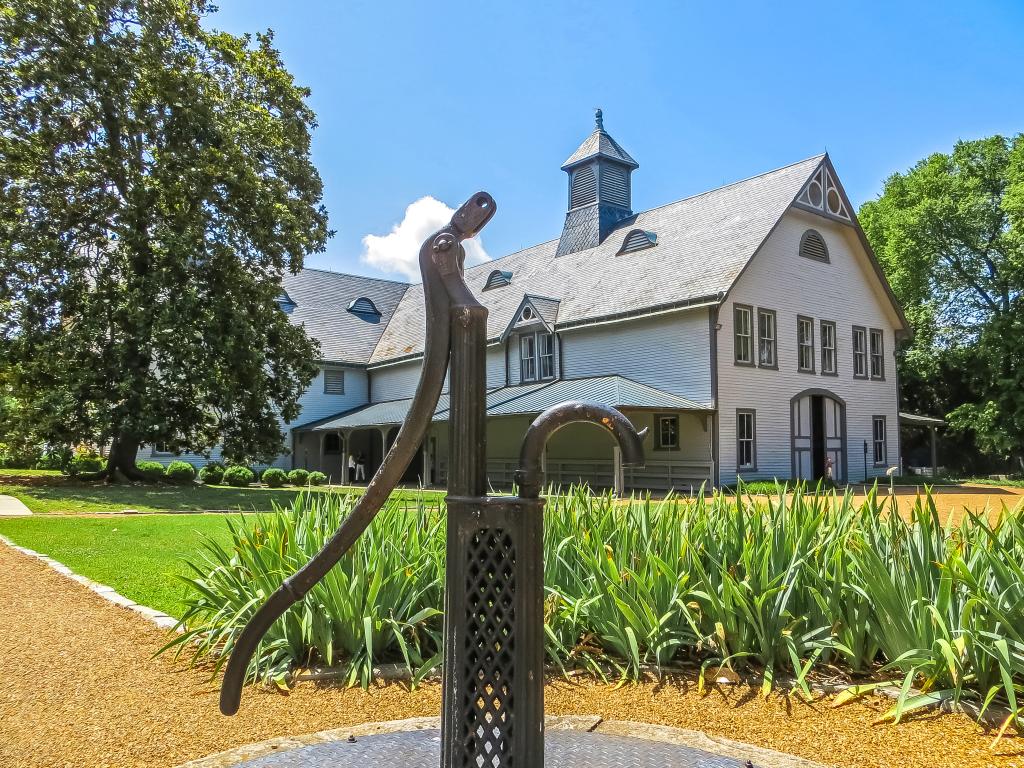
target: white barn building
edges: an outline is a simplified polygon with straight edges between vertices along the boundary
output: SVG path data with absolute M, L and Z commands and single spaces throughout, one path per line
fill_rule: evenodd
M 488 472 L 495 488 L 510 485 L 523 433 L 531 420 L 548 406 L 570 399 L 596 400 L 621 409 L 638 428 L 648 427 L 646 468 L 623 470 L 610 438 L 594 427 L 576 424 L 559 432 L 549 445 L 545 465 L 551 483 L 585 481 L 594 486 L 681 491 L 751 479 L 831 477 L 839 483 L 881 476 L 899 460 L 898 385 L 893 352 L 910 329 L 864 236 L 828 156 L 822 155 L 647 211 L 631 211 L 631 172 L 639 166 L 604 129 L 599 114 L 596 128 L 563 166 L 569 182 L 567 221 L 559 238 L 466 270 L 466 281 L 488 311 Z M 323 470 L 335 482 L 346 481 L 347 454 L 363 453 L 372 473 L 404 418 L 419 377 L 424 330 L 422 286 L 314 270 L 286 277 L 282 308 L 321 343 L 320 372 L 303 398 L 301 418 L 285 427 L 292 451 L 274 464 Z M 447 471 L 447 401 L 444 395 L 424 447 L 405 478 L 409 483 L 442 484 Z M 146 446 L 139 458 L 174 459 Z M 184 456 L 200 465 L 204 457 Z

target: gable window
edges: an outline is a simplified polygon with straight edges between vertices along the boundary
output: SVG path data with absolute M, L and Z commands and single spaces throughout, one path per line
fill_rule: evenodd
M 754 365 L 752 327 L 752 307 L 743 305 L 734 305 L 734 351 L 735 363 L 739 365 Z
M 554 334 L 538 334 L 538 341 L 539 363 L 540 377 L 544 379 L 554 378 L 555 374 Z
M 737 438 L 737 470 L 756 470 L 756 414 L 754 410 L 741 409 L 736 412 Z
M 873 461 L 875 466 L 884 466 L 887 460 L 886 429 L 886 421 L 885 416 L 875 416 L 872 418 L 873 440 Z
M 534 381 L 537 377 L 536 346 L 536 336 L 532 334 L 520 336 L 521 375 L 522 381 Z
M 323 394 L 340 395 L 345 394 L 345 388 L 344 369 L 336 368 L 324 368 L 324 385 Z
M 867 378 L 867 350 L 866 329 L 859 326 L 854 326 L 852 339 L 853 357 L 853 374 L 854 378 Z
M 814 323 L 812 319 L 804 316 L 798 316 L 798 370 L 805 372 L 814 372 L 814 360 L 815 356 L 814 343 Z
M 659 415 L 656 417 L 657 423 L 657 448 L 661 450 L 673 450 L 679 448 L 679 418 L 675 415 Z
M 520 377 L 522 381 L 532 381 L 555 378 L 555 340 L 553 334 L 539 332 L 520 335 Z
M 830 262 L 827 246 L 823 237 L 819 232 L 813 229 L 809 229 L 802 235 L 799 247 L 799 252 L 800 256 L 813 260 L 825 263 Z
M 884 339 L 883 332 L 878 329 L 870 329 L 870 373 L 872 379 L 884 379 Z
M 824 375 L 837 375 L 836 359 L 836 323 L 828 321 L 821 321 L 820 333 L 821 337 L 820 341 L 821 345 L 821 373 Z
M 776 345 L 776 314 L 774 310 L 758 308 L 758 362 L 760 367 L 771 368 L 777 368 Z

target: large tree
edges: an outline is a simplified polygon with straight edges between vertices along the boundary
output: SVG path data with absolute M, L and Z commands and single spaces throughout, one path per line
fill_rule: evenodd
M 239 37 L 207 30 L 200 22 L 213 8 L 204 0 L 9 0 L 0 10 L 0 360 L 11 395 L 22 405 L 19 429 L 53 446 L 110 445 L 108 471 L 138 478 L 134 461 L 139 444 L 163 443 L 175 450 L 204 450 L 220 442 L 228 456 L 243 459 L 267 458 L 283 449 L 279 420 L 297 417 L 297 399 L 315 373 L 316 346 L 277 306 L 283 274 L 301 268 L 305 254 L 322 250 L 328 235 L 321 181 L 310 160 L 310 132 L 316 123 L 307 96 L 284 68 L 270 33 Z
M 915 339 L 903 355 L 900 368 L 906 400 L 918 407 L 938 409 L 947 415 L 954 428 L 973 437 L 981 451 L 1012 461 L 1020 469 L 1024 464 L 1024 204 L 1024 133 L 1011 139 L 1000 136 L 956 143 L 951 154 L 935 153 L 907 171 L 890 176 L 879 199 L 867 203 L 860 209 L 860 221 L 915 329 Z

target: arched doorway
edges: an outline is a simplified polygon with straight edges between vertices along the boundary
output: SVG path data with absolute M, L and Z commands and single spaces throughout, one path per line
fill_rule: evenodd
M 814 482 L 827 477 L 831 466 L 831 479 L 838 484 L 847 480 L 846 429 L 845 402 L 833 393 L 823 389 L 808 389 L 793 397 L 791 403 L 792 478 Z

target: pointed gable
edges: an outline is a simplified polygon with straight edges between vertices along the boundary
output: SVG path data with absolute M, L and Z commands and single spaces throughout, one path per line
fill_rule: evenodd
M 848 224 L 854 220 L 850 213 L 851 207 L 843 189 L 837 182 L 834 169 L 826 155 L 819 167 L 807 182 L 797 197 L 796 202 L 799 206 L 841 221 Z
M 549 333 L 554 331 L 557 320 L 560 300 L 540 296 L 524 295 L 522 300 L 512 316 L 508 324 L 499 337 L 502 341 L 515 331 L 527 327 L 534 329 L 538 326 L 543 327 Z

